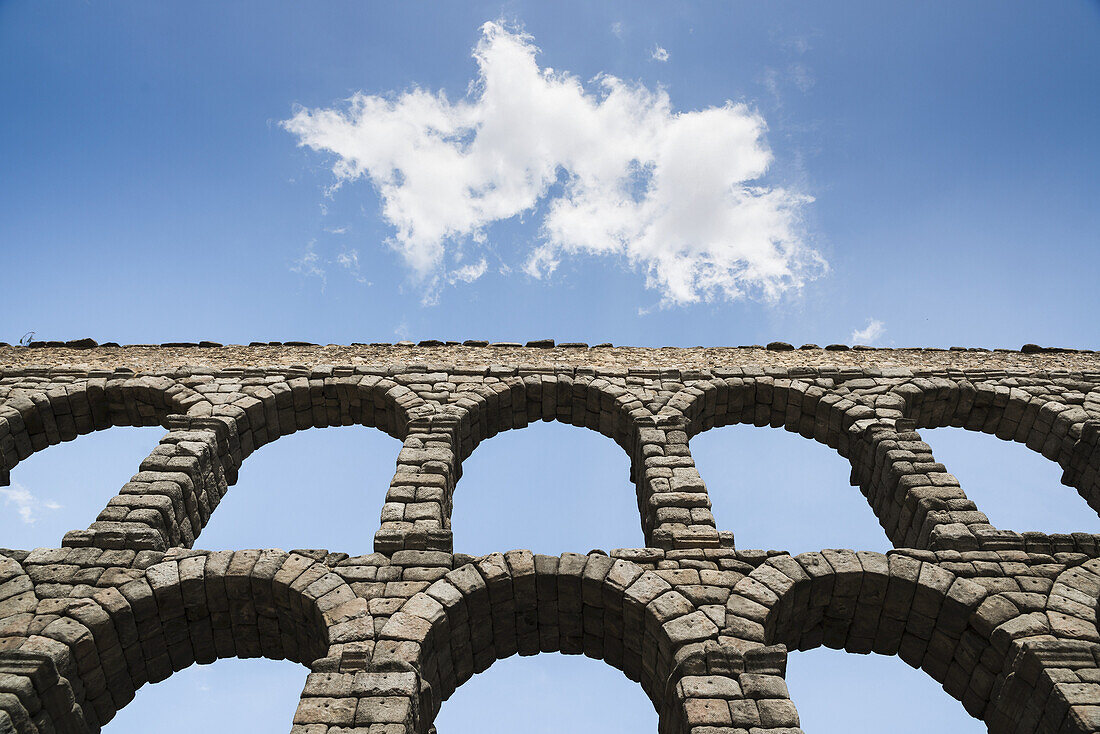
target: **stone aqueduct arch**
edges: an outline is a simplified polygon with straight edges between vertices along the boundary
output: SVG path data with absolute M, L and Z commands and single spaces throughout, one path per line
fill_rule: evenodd
M 0 485 L 18 462 L 49 446 L 113 426 L 163 426 L 167 434 L 88 529 L 67 532 L 60 549 L 0 550 L 0 732 L 93 732 L 109 721 L 140 687 L 190 665 L 228 657 L 286 658 L 310 668 L 292 730 L 297 734 L 343 731 L 428 732 L 443 702 L 467 679 L 505 657 L 559 651 L 601 659 L 638 682 L 659 712 L 661 733 L 797 732 L 798 717 L 783 680 L 788 651 L 824 647 L 897 656 L 931 676 L 994 732 L 1100 732 L 1100 549 L 1095 535 L 1048 535 L 994 528 L 922 440 L 917 429 L 951 425 L 1022 443 L 1063 467 L 1063 481 L 1100 510 L 1100 360 L 1093 355 L 898 351 L 878 353 L 738 349 L 716 350 L 549 349 L 500 347 L 339 347 L 343 364 L 332 366 L 332 348 L 72 350 L 0 348 L 0 397 Z M 646 547 L 550 557 L 519 550 L 473 558 L 452 549 L 451 514 L 463 462 L 486 438 L 540 420 L 556 420 L 597 431 L 624 449 L 635 486 Z M 252 451 L 297 430 L 355 424 L 376 427 L 402 442 L 371 555 L 265 549 L 217 553 L 191 549 Z M 734 422 L 785 429 L 828 445 L 851 464 L 852 474 L 896 549 L 886 555 L 837 549 L 799 555 L 739 549 L 711 513 L 706 487 L 691 458 L 690 439 L 701 432 Z

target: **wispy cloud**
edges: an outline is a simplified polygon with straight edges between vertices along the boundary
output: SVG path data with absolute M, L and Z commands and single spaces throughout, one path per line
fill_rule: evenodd
M 811 31 L 810 33 L 798 35 L 776 36 L 773 35 L 772 39 L 780 46 L 797 55 L 802 55 L 813 49 L 813 43 L 812 39 L 821 36 L 820 31 Z
M 358 248 L 345 247 L 334 256 L 318 252 L 316 240 L 311 240 L 297 258 L 292 261 L 289 267 L 291 272 L 297 273 L 305 278 L 316 278 L 320 282 L 322 294 L 326 289 L 330 267 L 336 266 L 338 275 L 342 271 L 357 282 L 369 286 L 374 284 L 362 273 Z M 324 230 L 332 234 L 343 234 L 346 230 L 341 228 L 337 230 Z
M 801 236 L 800 213 L 811 197 L 762 182 L 772 160 L 763 118 L 747 105 L 731 102 L 697 111 L 674 112 L 667 92 L 600 74 L 589 91 L 570 73 L 539 67 L 532 37 L 500 23 L 486 23 L 473 54 L 480 73 L 465 97 L 456 101 L 422 88 L 382 95 L 357 93 L 342 107 L 297 110 L 283 125 L 304 146 L 334 155 L 335 186 L 365 177 L 379 191 L 384 219 L 396 229 L 391 244 L 423 282 L 435 287 L 461 249 L 478 248 L 493 223 L 539 211 L 541 241 L 525 257 L 524 271 L 537 278 L 553 272 L 565 256 L 602 255 L 644 272 L 646 286 L 659 291 L 666 306 L 709 300 L 753 298 L 772 301 L 825 271 L 825 261 Z
M 360 267 L 358 249 L 347 249 L 338 254 L 336 260 L 337 264 L 346 270 L 357 282 L 369 284 L 366 278 L 361 274 Z
M 667 50 L 660 46 L 656 45 L 651 55 L 653 59 L 659 62 L 667 62 L 669 59 L 669 54 Z
M 290 266 L 291 271 L 302 275 L 307 278 L 312 277 L 320 278 L 322 292 L 326 288 L 327 282 L 326 272 L 321 262 L 320 257 L 316 251 L 316 241 L 310 241 L 303 252 Z
M 794 87 L 799 93 L 806 93 L 815 86 L 816 80 L 811 69 L 805 65 L 798 63 L 791 63 L 784 69 L 769 67 L 765 69 L 760 79 L 761 83 L 772 97 L 777 107 L 782 107 L 786 93 L 791 92 L 790 87 Z
M 624 26 L 622 21 L 616 21 L 611 24 L 610 29 L 612 34 L 618 39 L 622 40 L 624 33 Z
M 850 339 L 853 344 L 871 345 L 881 339 L 887 331 L 883 322 L 877 319 L 868 319 L 867 325 L 862 329 L 853 330 Z
M 10 487 L 0 487 L 0 496 L 4 501 L 4 506 L 13 506 L 23 524 L 32 525 L 37 521 L 36 512 L 42 510 L 55 511 L 62 508 L 60 504 L 51 500 L 44 500 L 35 496 L 26 488 L 13 480 Z
M 803 93 L 808 92 L 816 84 L 816 80 L 811 70 L 805 65 L 796 63 L 789 66 L 787 74 L 791 82 Z

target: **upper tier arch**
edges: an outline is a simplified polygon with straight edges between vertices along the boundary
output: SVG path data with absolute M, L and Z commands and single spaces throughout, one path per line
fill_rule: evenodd
M 125 376 L 44 382 L 39 386 L 18 386 L 0 395 L 0 485 L 8 484 L 10 471 L 21 461 L 38 451 L 85 434 L 117 426 L 168 426 L 168 416 L 185 414 L 204 399 L 194 390 L 166 376 Z
M 548 373 L 460 383 L 453 395 L 453 405 L 461 409 L 458 425 L 459 453 L 460 460 L 470 455 L 480 442 L 506 430 L 523 427 L 534 421 L 558 421 L 594 430 L 613 440 L 629 454 L 633 451 L 637 427 L 653 417 L 638 397 L 624 387 L 603 378 L 563 373 Z
M 894 387 L 892 391 L 904 399 L 904 414 L 916 422 L 918 428 L 956 427 L 991 434 L 1003 440 L 1021 443 L 1059 465 L 1063 470 L 1062 483 L 1075 488 L 1094 510 L 1100 512 L 1100 389 L 1088 382 L 1066 378 L 1059 380 L 1021 377 L 988 382 L 931 377 L 914 379 Z
M 433 411 L 414 391 L 393 381 L 370 374 L 314 379 L 282 376 L 241 384 L 225 392 L 215 380 L 198 382 L 194 392 L 199 396 L 188 405 L 186 414 L 168 414 L 163 420 L 170 431 L 151 454 L 142 461 L 138 472 L 86 530 L 75 530 L 65 535 L 65 546 L 80 547 L 165 549 L 192 546 L 230 486 L 236 483 L 239 467 L 257 448 L 301 429 L 355 424 L 377 428 L 398 439 L 405 437 L 415 417 Z
M 205 393 L 206 403 L 195 406 L 186 417 L 191 426 L 201 427 L 222 424 L 231 446 L 230 452 L 237 466 L 259 447 L 302 429 L 360 425 L 379 429 L 398 440 L 404 439 L 414 418 L 433 412 L 431 406 L 410 387 L 380 375 L 354 375 L 314 377 L 287 375 L 273 375 L 269 378 L 245 380 L 226 391 L 217 383 L 211 383 L 211 392 Z

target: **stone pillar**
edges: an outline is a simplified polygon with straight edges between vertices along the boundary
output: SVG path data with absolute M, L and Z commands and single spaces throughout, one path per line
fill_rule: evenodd
M 1100 420 L 1088 420 L 1082 424 L 1080 437 L 1074 443 L 1072 453 L 1067 464 L 1063 465 L 1064 471 L 1061 483 L 1075 488 L 1094 510 L 1100 512 Z
M 641 425 L 636 434 L 632 470 L 637 488 L 640 513 L 647 545 L 665 549 L 733 547 L 733 533 L 718 533 L 706 487 L 695 465 L 688 446 L 687 419 L 681 416 L 656 416 L 652 425 Z
M 108 504 L 87 530 L 73 530 L 65 535 L 61 545 L 68 547 L 95 547 L 107 549 L 162 550 L 172 547 L 191 547 L 227 489 L 236 477 L 236 464 L 218 432 L 211 427 L 191 427 L 189 419 L 182 419 L 182 427 L 173 428 L 139 467 L 139 471 Z
M 60 675 L 56 665 L 47 653 L 34 653 L 11 649 L 0 651 L 0 732 L 60 732 L 89 733 L 93 730 L 86 722 L 82 708 L 76 703 L 73 691 L 68 680 Z
M 956 477 L 947 472 L 946 467 L 934 459 L 930 445 L 922 441 L 912 419 L 898 418 L 892 421 L 878 420 L 861 421 L 851 427 L 850 458 L 852 466 L 852 484 L 859 486 L 895 547 L 961 550 L 975 550 L 986 539 L 997 534 L 988 519 L 964 493 Z
M 397 469 L 390 486 L 382 512 L 382 522 L 374 543 L 376 552 L 391 553 L 400 550 L 427 550 L 452 552 L 453 536 L 450 525 L 454 486 L 461 473 L 457 450 L 458 417 L 446 413 L 415 418 L 411 421 L 397 463 Z
M 342 664 L 340 670 L 333 672 L 316 672 L 309 674 L 291 729 L 291 734 L 325 734 L 331 731 L 368 731 L 380 734 L 417 734 L 419 706 L 418 698 L 420 683 L 418 674 L 411 670 L 389 671 L 372 671 Z
M 787 655 L 785 646 L 758 646 L 743 650 L 731 646 L 713 643 L 682 659 L 669 682 L 661 712 L 659 730 L 661 734 L 687 734 L 691 732 L 736 732 L 747 731 L 777 734 L 800 734 L 798 714 L 791 700 L 784 680 Z
M 1012 732 L 1036 732 L 1066 734 L 1090 734 L 1100 731 L 1100 707 L 1097 703 L 1100 692 L 1100 645 L 1088 641 L 1033 637 L 1024 640 L 1011 652 L 1007 665 L 1008 671 L 995 682 L 989 709 L 984 718 L 992 734 L 1008 734 Z

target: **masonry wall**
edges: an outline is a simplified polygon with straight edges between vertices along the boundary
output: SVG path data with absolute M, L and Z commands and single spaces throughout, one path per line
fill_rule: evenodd
M 415 345 L 91 346 L 0 347 L 0 485 L 19 462 L 42 448 L 116 425 L 160 425 L 166 435 L 96 519 L 66 534 L 60 549 L 0 550 L 0 732 L 97 732 L 139 689 L 189 665 L 229 657 L 289 658 L 310 668 L 291 730 L 297 734 L 426 732 L 455 688 L 500 658 L 557 651 L 601 659 L 640 684 L 659 713 L 661 733 L 797 732 L 798 716 L 784 683 L 787 651 L 825 647 L 898 656 L 936 680 L 993 732 L 1100 732 L 1100 552 L 1096 535 L 1051 535 L 993 526 L 920 436 L 920 429 L 949 425 L 993 434 L 1053 460 L 1090 508 L 1100 510 L 1100 356 L 1077 350 L 870 350 L 765 348 L 653 350 L 575 345 Z M 598 432 L 621 447 L 630 463 L 646 547 L 550 557 L 514 549 L 475 558 L 452 546 L 451 508 L 462 499 L 461 464 L 485 439 L 539 420 L 555 420 Z M 333 550 L 202 552 L 202 530 L 253 450 L 299 429 L 353 425 L 373 426 L 402 441 L 371 555 L 353 557 Z M 695 434 L 733 422 L 783 428 L 835 449 L 896 549 L 885 555 L 844 549 L 800 555 L 739 549 L 734 530 L 717 521 L 689 447 Z

